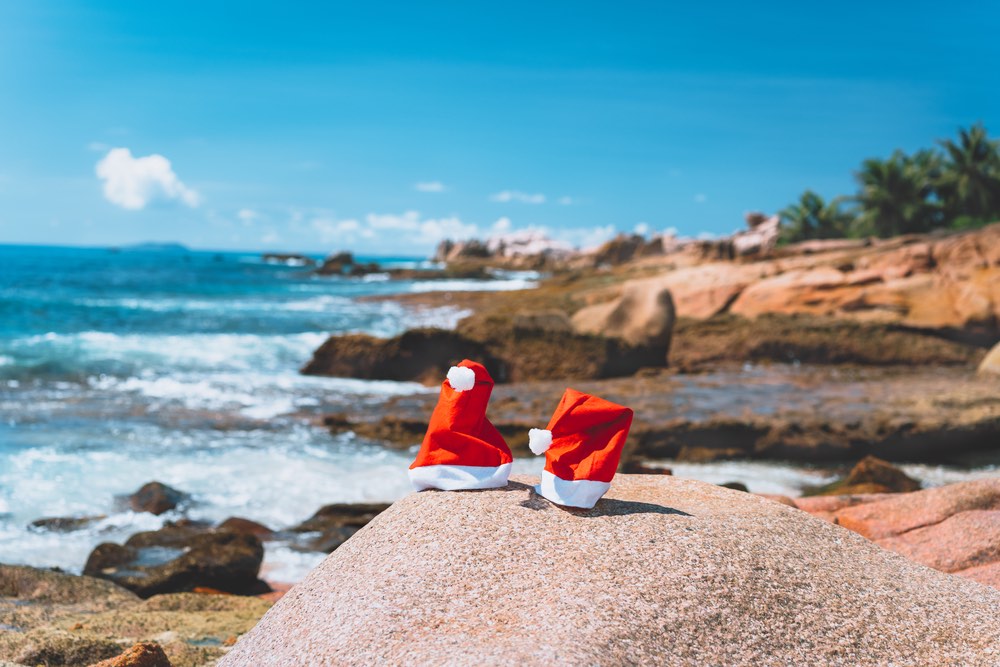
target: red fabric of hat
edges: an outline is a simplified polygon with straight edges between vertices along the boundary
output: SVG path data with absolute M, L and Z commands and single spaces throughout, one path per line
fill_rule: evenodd
M 454 490 L 477 488 L 494 488 L 506 484 L 512 458 L 510 450 L 502 436 L 486 417 L 486 408 L 495 382 L 481 364 L 468 360 L 464 360 L 449 371 L 448 378 L 442 383 L 441 392 L 419 452 L 410 469 L 410 477 L 418 489 L 435 488 Z
M 633 410 L 604 399 L 567 388 L 545 431 L 533 429 L 530 434 L 531 448 L 537 455 L 545 451 L 546 461 L 539 493 L 557 503 L 579 507 L 592 507 L 607 490 L 617 470 L 621 455 L 633 418 Z

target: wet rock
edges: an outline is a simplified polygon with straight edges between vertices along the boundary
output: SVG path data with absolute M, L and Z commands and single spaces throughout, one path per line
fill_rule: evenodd
M 836 526 L 815 521 L 802 512 L 760 498 L 677 477 L 617 475 L 607 496 L 592 510 L 566 511 L 532 494 L 533 478 L 515 478 L 507 488 L 470 493 L 423 492 L 402 498 L 359 535 L 330 556 L 278 603 L 220 662 L 220 667 L 357 663 L 463 664 L 471 661 L 487 664 L 709 664 L 734 666 L 770 664 L 990 664 L 1000 657 L 1000 592 L 912 563 Z
M 34 529 L 55 532 L 72 532 L 83 529 L 98 521 L 105 519 L 107 515 L 92 515 L 94 516 L 74 517 L 56 517 L 42 518 L 31 522 L 30 527 Z
M 662 348 L 664 365 L 669 348 L 675 317 L 674 305 L 669 289 L 653 286 L 643 281 L 627 282 L 623 287 L 621 296 L 611 302 L 586 307 L 578 311 L 572 318 L 573 328 L 580 333 L 620 338 L 630 345 Z
M 267 541 L 275 536 L 275 531 L 260 523 L 245 518 L 237 517 L 231 517 L 220 523 L 217 527 L 220 530 L 252 535 L 263 541 Z
M 931 366 L 959 366 L 972 364 L 980 353 L 977 348 L 898 326 L 848 321 L 809 316 L 768 314 L 752 319 L 726 315 L 704 320 L 681 319 L 674 327 L 670 351 L 670 366 L 679 370 L 693 372 L 715 368 L 724 363 L 771 362 L 833 365 L 838 364 L 856 364 L 870 366 L 910 365 Z
M 488 354 L 482 344 L 453 331 L 429 328 L 410 330 L 392 339 L 382 339 L 363 334 L 333 336 L 315 351 L 311 360 L 302 370 L 302 374 L 420 382 L 431 384 L 443 380 L 449 367 L 466 358 L 476 359 L 485 365 L 496 378 L 497 374 L 503 375 L 500 363 Z
M 845 478 L 807 493 L 804 495 L 848 495 L 902 493 L 919 490 L 921 486 L 919 481 L 912 478 L 890 463 L 874 456 L 867 456 L 858 462 Z
M 84 568 L 84 574 L 110 580 L 144 597 L 163 593 L 189 591 L 199 587 L 216 589 L 235 594 L 255 594 L 268 591 L 267 586 L 257 578 L 263 556 L 262 542 L 255 535 L 169 524 L 160 530 L 138 533 L 132 536 L 122 545 L 111 543 L 100 544 L 91 553 Z
M 327 256 L 316 271 L 320 275 L 342 275 L 355 264 L 353 254 L 347 251 L 341 251 Z
M 719 485 L 722 487 L 743 492 L 748 492 L 749 490 L 747 486 L 744 483 L 736 481 L 727 482 Z
M 507 314 L 472 315 L 459 323 L 457 331 L 468 339 L 480 342 L 492 357 L 500 360 L 500 374 L 495 374 L 489 364 L 485 364 L 497 382 L 519 382 L 535 380 L 555 380 L 615 377 L 632 375 L 641 368 L 666 365 L 665 350 L 661 345 L 632 345 L 619 338 L 566 331 L 554 318 L 539 314 Z
M 330 553 L 339 547 L 379 514 L 388 508 L 389 504 L 373 503 L 364 504 L 332 504 L 323 507 L 307 520 L 289 529 L 289 532 L 300 534 L 293 544 L 294 548 L 305 551 L 319 551 Z
M 159 515 L 176 508 L 180 505 L 190 501 L 190 495 L 157 481 L 153 481 L 144 485 L 128 498 L 129 507 L 135 512 L 149 512 L 155 515 Z
M 93 665 L 91 667 L 173 667 L 160 645 L 153 642 L 140 642 L 120 655 Z
M 1000 343 L 998 343 L 983 359 L 978 368 L 978 373 L 985 376 L 1000 376 Z

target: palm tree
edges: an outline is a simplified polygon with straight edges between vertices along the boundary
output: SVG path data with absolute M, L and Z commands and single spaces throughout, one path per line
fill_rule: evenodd
M 860 210 L 855 231 L 864 234 L 873 234 L 884 237 L 901 234 L 925 232 L 941 224 L 941 210 L 935 195 L 934 185 L 940 171 L 940 158 L 931 151 L 920 151 L 911 158 L 897 150 L 888 160 L 869 159 L 865 160 L 860 171 L 855 174 L 862 189 L 855 198 Z
M 946 152 L 946 159 L 937 182 L 937 187 L 950 223 L 966 217 L 982 223 L 1000 219 L 1000 141 L 990 140 L 983 125 L 979 123 L 966 130 L 959 130 L 959 141 L 944 140 L 939 142 Z
M 812 239 L 841 238 L 847 235 L 854 216 L 843 208 L 844 198 L 838 197 L 827 203 L 816 193 L 807 189 L 800 197 L 798 202 L 787 207 L 779 213 L 785 223 L 781 238 L 786 242 L 794 242 Z

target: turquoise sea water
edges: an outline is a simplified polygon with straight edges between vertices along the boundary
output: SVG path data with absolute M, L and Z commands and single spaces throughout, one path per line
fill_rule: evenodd
M 256 254 L 136 249 L 94 249 L 0 246 L 0 561 L 57 566 L 78 572 L 91 548 L 100 541 L 121 540 L 137 530 L 157 527 L 168 518 L 122 511 L 118 497 L 155 478 L 194 495 L 189 517 L 216 520 L 240 514 L 280 528 L 298 522 L 327 502 L 395 499 L 408 491 L 405 470 L 411 456 L 346 436 L 334 438 L 314 422 L 323 413 L 375 404 L 395 394 L 428 391 L 416 384 L 305 377 L 297 371 L 330 333 L 363 332 L 387 336 L 421 323 L 451 326 L 462 313 L 451 307 L 411 310 L 392 302 L 359 303 L 355 296 L 450 288 L 515 288 L 533 284 L 519 276 L 491 283 L 390 281 L 378 275 L 362 279 L 317 277 L 300 267 L 266 263 Z M 293 580 L 318 559 L 270 544 L 267 559 L 275 578 Z M 86 530 L 64 534 L 30 530 L 27 524 L 41 516 L 106 516 Z M 385 266 L 420 266 L 419 259 L 381 259 Z

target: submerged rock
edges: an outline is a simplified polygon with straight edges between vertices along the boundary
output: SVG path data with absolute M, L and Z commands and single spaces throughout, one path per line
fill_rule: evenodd
M 54 532 L 72 532 L 83 529 L 98 521 L 105 519 L 107 515 L 92 515 L 94 516 L 72 517 L 50 517 L 38 519 L 31 522 L 30 527 L 37 530 L 44 530 Z
M 518 478 L 506 488 L 469 493 L 423 492 L 399 500 L 294 587 L 221 661 L 220 666 L 371 664 L 726 664 L 939 664 L 994 665 L 1000 660 L 1000 592 L 902 559 L 856 535 L 794 509 L 751 495 L 671 476 L 617 476 L 608 495 L 592 510 L 564 510 L 533 494 L 530 478 Z
M 199 588 L 209 588 L 236 594 L 259 594 L 270 589 L 257 577 L 263 557 L 263 547 L 256 535 L 169 524 L 160 530 L 136 533 L 123 544 L 105 543 L 98 545 L 91 553 L 84 568 L 84 574 L 110 580 L 144 597 L 164 593 L 189 591 Z
M 134 493 L 128 497 L 129 508 L 137 512 L 147 512 L 158 515 L 177 508 L 180 505 L 190 501 L 190 495 L 157 481 L 153 481 L 144 485 Z

